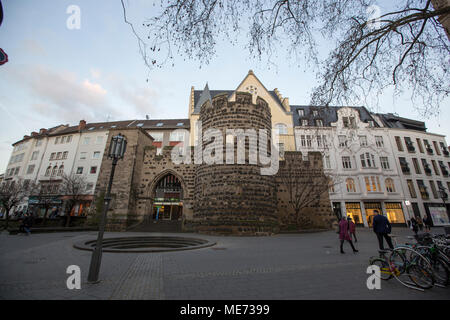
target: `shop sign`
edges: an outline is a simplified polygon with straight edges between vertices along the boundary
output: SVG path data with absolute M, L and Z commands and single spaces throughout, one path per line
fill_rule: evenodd
M 449 225 L 450 223 L 446 208 L 442 206 L 437 207 L 433 207 L 429 206 L 428 209 L 433 222 L 434 227 L 435 226 L 440 226 Z

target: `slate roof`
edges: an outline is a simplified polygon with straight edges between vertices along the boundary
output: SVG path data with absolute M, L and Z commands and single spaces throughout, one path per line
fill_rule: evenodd
M 309 126 L 315 126 L 315 119 L 322 119 L 324 127 L 330 127 L 332 123 L 338 121 L 337 111 L 345 106 L 328 106 L 330 107 L 322 106 L 294 105 L 291 105 L 291 110 L 293 114 L 293 120 L 294 126 L 301 126 L 301 120 L 306 119 L 308 120 Z M 365 107 L 361 106 L 350 107 L 356 109 L 359 113 L 361 121 L 366 122 L 370 121 L 374 121 L 374 126 L 379 127 L 377 123 L 370 113 Z M 298 113 L 299 108 L 304 110 L 304 116 L 300 117 Z M 313 116 L 313 111 L 318 110 L 318 116 Z
M 391 113 L 387 113 L 389 114 L 377 114 L 385 126 L 390 128 L 409 129 L 413 130 L 424 131 L 425 133 L 426 129 L 425 122 L 400 117 Z

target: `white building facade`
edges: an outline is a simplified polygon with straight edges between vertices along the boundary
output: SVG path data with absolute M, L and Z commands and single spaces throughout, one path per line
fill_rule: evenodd
M 330 200 L 336 216 L 350 216 L 357 224 L 370 227 L 376 210 L 382 212 L 394 225 L 404 225 L 414 216 L 431 217 L 435 225 L 448 225 L 448 210 L 440 197 L 450 186 L 448 175 L 450 160 L 444 136 L 426 133 L 424 123 L 396 117 L 392 115 L 379 115 L 373 114 L 363 107 L 328 107 L 290 106 L 294 117 L 296 151 L 320 151 L 323 155 L 325 172 L 334 179 L 330 191 Z M 406 138 L 416 141 L 426 139 L 434 148 L 439 147 L 440 153 L 429 154 L 416 152 L 417 160 L 413 160 L 422 166 L 422 158 L 431 165 L 435 162 L 440 175 L 424 176 L 424 169 L 416 172 L 413 167 L 406 176 L 404 172 L 404 159 L 413 166 L 412 154 L 404 147 L 403 151 L 398 151 L 396 137 Z M 411 193 L 409 187 L 412 179 L 415 188 L 422 191 L 424 183 L 427 187 L 432 179 L 436 180 L 433 188 L 433 181 L 428 189 L 437 190 L 423 199 L 420 193 Z M 440 185 L 442 193 L 438 192 Z M 408 121 L 415 125 L 408 125 Z M 427 196 L 424 189 L 423 196 Z

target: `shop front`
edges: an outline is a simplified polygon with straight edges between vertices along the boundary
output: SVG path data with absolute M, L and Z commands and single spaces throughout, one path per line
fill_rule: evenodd
M 362 217 L 361 207 L 360 202 L 347 202 L 345 203 L 346 209 L 347 217 L 351 217 L 355 224 L 358 225 L 363 225 L 364 223 Z
M 386 215 L 388 219 L 391 224 L 402 225 L 403 227 L 406 223 L 406 221 L 405 216 L 403 211 L 401 202 L 386 202 L 385 205 L 386 211 Z
M 172 201 L 174 202 L 161 201 L 162 199 L 155 199 L 153 206 L 153 221 L 156 222 L 162 220 L 181 220 L 183 208 L 182 202 Z
M 382 210 L 381 203 L 379 202 L 364 202 L 364 206 L 366 215 L 366 219 L 369 227 L 372 227 L 373 223 L 373 219 L 376 214 L 375 210 L 376 211 L 380 212 L 378 213 L 383 213 Z
M 43 218 L 47 211 L 47 218 L 53 218 L 57 216 L 59 212 L 62 212 L 62 207 L 63 203 L 62 199 L 58 196 L 40 196 L 42 197 L 34 196 L 30 196 L 28 200 L 29 212 L 33 213 L 34 217 L 39 218 Z
M 433 226 L 449 226 L 450 224 L 449 212 L 447 207 L 443 204 L 433 203 L 424 203 L 424 205 L 427 215 L 430 219 L 430 216 L 433 223 Z

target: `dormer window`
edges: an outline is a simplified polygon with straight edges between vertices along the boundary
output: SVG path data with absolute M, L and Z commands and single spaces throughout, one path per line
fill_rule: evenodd
M 176 126 L 183 126 L 185 124 L 181 122 L 179 124 L 178 122 Z
M 95 129 L 95 128 L 96 127 L 92 127 L 87 130 L 91 131 Z
M 297 111 L 299 116 L 302 117 L 304 116 L 304 109 L 298 109 Z
M 140 127 L 141 127 L 145 124 L 142 123 L 139 123 L 135 126 Z
M 158 127 L 162 127 L 163 125 L 163 123 L 157 123 L 156 126 Z
M 302 123 L 302 126 L 308 126 L 308 120 L 307 119 L 303 119 L 301 123 Z
M 314 117 L 318 116 L 318 111 L 317 110 L 313 110 L 313 115 Z
M 317 119 L 316 122 L 316 126 L 321 127 L 323 127 L 323 121 L 321 119 Z
M 355 118 L 353 117 L 343 117 L 343 126 L 346 128 L 354 128 L 356 127 Z

